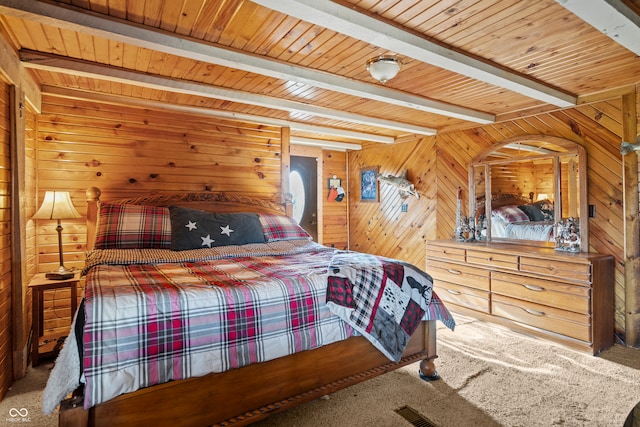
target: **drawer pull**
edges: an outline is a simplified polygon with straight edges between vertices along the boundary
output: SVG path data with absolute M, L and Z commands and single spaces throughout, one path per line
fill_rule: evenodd
M 528 284 L 524 284 L 523 286 L 527 289 L 529 290 L 538 292 L 543 291 L 546 289 L 544 288 L 539 286 Z
M 448 269 L 448 272 L 452 274 L 459 275 L 463 274 L 462 273 L 461 271 L 453 269 Z
M 449 289 L 447 289 L 447 293 L 448 292 L 454 295 L 459 295 L 462 293 L 460 292 L 455 290 Z
M 544 312 L 531 309 L 527 308 L 524 308 L 525 311 L 530 314 L 537 316 L 545 316 L 545 314 Z

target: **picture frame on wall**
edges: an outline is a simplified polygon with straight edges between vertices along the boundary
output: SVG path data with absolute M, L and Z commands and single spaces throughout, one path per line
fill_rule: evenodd
M 377 177 L 378 175 L 378 167 L 369 167 L 360 169 L 360 176 L 361 202 L 379 202 L 379 186 Z

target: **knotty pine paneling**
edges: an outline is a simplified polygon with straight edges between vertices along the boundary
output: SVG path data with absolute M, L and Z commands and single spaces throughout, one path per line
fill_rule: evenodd
M 398 258 L 423 268 L 425 260 L 425 241 L 437 238 L 435 217 L 437 200 L 436 183 L 436 161 L 435 138 L 429 137 L 412 142 L 389 145 L 378 145 L 374 148 L 348 153 L 349 170 L 348 187 L 350 195 L 349 202 L 349 230 L 350 248 L 354 250 Z M 421 196 L 419 199 L 413 196 L 403 199 L 399 194 L 397 189 L 384 182 L 379 182 L 379 203 L 360 202 L 360 169 L 378 166 L 380 174 L 399 176 L 406 168 L 408 180 L 414 183 Z M 400 212 L 403 204 L 407 204 L 407 212 Z
M 41 115 L 33 122 L 37 176 L 37 204 L 41 203 L 45 190 L 70 190 L 73 203 L 81 214 L 86 214 L 85 190 L 92 185 L 101 188 L 103 200 L 137 197 L 159 192 L 237 191 L 258 195 L 275 195 L 281 192 L 280 164 L 281 160 L 279 128 L 162 111 L 157 111 L 48 96 L 44 96 Z M 58 262 L 56 223 L 52 221 L 29 221 L 35 231 L 34 238 L 37 248 L 37 270 L 43 272 L 57 268 Z M 64 260 L 66 267 L 83 267 L 86 245 L 86 230 L 83 219 L 62 221 Z M 45 330 L 52 330 L 69 323 L 68 296 L 63 291 L 46 296 L 47 307 L 59 307 L 54 311 L 45 311 Z
M 596 207 L 596 217 L 589 220 L 589 252 L 609 254 L 615 256 L 615 330 L 619 340 L 624 336 L 625 318 L 623 232 L 624 228 L 622 199 L 622 167 L 619 149 L 621 138 L 621 101 L 617 98 L 574 108 L 510 120 L 468 130 L 447 132 L 436 136 L 389 146 L 369 144 L 362 151 L 349 153 L 350 203 L 350 244 L 352 249 L 400 258 L 423 267 L 425 240 L 451 238 L 455 225 L 457 188 L 462 187 L 462 215 L 468 215 L 468 165 L 471 158 L 487 147 L 509 137 L 531 134 L 544 134 L 566 138 L 584 146 L 587 152 L 588 203 Z M 409 215 L 399 213 L 400 201 L 381 184 L 381 198 L 379 203 L 363 203 L 359 201 L 359 168 L 377 165 L 383 173 L 396 173 L 405 168 L 409 168 L 409 178 L 420 192 L 429 196 L 419 200 L 409 199 Z
M 46 190 L 70 190 L 73 201 L 80 213 L 85 214 L 85 189 L 93 185 L 102 189 L 103 200 L 137 197 L 159 192 L 238 191 L 252 194 L 275 195 L 280 193 L 280 137 L 279 128 L 256 125 L 243 125 L 234 122 L 162 111 L 156 111 L 47 96 L 43 96 L 43 113 L 37 119 L 38 203 Z M 65 252 L 65 262 L 78 267 L 84 258 L 84 220 L 64 221 L 63 243 Z M 39 269 L 44 272 L 57 263 L 55 223 L 38 222 Z
M 348 249 L 348 205 L 350 196 L 350 192 L 347 183 L 347 164 L 346 162 L 347 156 L 345 152 L 333 151 L 322 151 L 322 178 L 321 182 L 322 194 L 322 243 L 327 246 L 331 246 L 340 249 Z M 328 179 L 334 176 L 342 180 L 342 185 L 345 192 L 345 196 L 341 202 L 328 202 Z
M 10 209 L 11 193 L 11 172 L 10 135 L 9 86 L 0 78 L 0 401 L 4 397 L 13 380 L 12 343 L 12 289 L 11 226 L 11 213 Z

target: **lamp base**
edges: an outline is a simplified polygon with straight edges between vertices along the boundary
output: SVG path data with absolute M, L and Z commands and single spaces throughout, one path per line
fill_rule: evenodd
M 49 272 L 45 274 L 45 278 L 52 280 L 65 280 L 73 278 L 75 274 L 73 271 L 52 271 L 54 272 Z

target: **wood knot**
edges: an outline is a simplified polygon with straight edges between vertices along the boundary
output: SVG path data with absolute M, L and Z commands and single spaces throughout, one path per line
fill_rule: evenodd
M 130 178 L 129 181 L 130 184 L 134 184 L 138 182 L 137 181 L 135 178 Z

